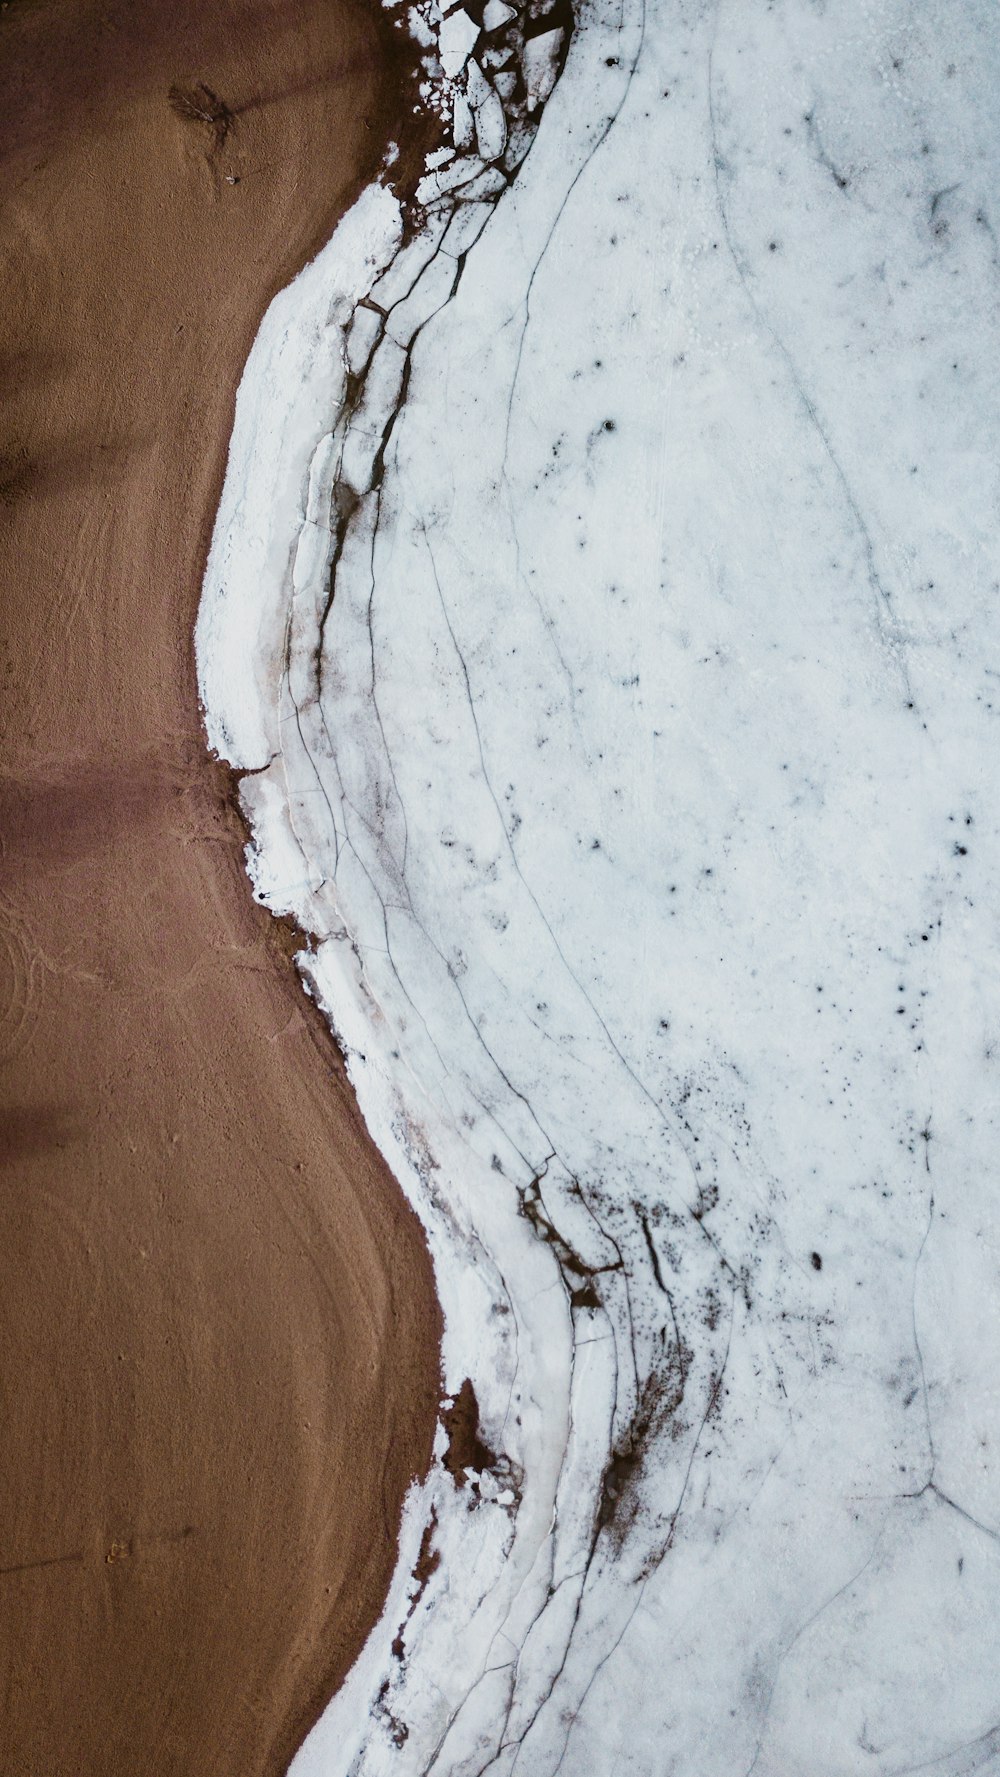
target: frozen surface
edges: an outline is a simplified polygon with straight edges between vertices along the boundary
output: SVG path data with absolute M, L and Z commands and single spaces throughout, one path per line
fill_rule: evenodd
M 997 1216 L 1000 615 L 997 270 L 1000 20 L 987 0 L 666 3 L 583 6 L 557 83 L 566 25 L 537 7 L 466 47 L 459 20 L 427 78 L 428 100 L 455 122 L 457 155 L 427 172 L 425 226 L 401 251 L 394 200 L 376 188 L 270 314 L 248 365 L 199 627 L 199 662 L 212 744 L 243 768 L 256 892 L 316 935 L 302 972 L 340 1034 L 368 1123 L 428 1228 L 446 1320 L 446 1386 L 473 1379 L 486 1451 L 458 1478 L 440 1461 L 408 1503 L 394 1592 L 356 1670 L 294 1763 L 296 1777 L 424 1773 L 586 1777 L 957 1777 L 1000 1772 L 1000 1223 Z

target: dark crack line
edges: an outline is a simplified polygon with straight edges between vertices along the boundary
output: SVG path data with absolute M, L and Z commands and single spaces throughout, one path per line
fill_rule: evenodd
M 908 667 L 900 638 L 893 600 L 878 571 L 872 536 L 816 404 L 808 393 L 801 375 L 789 349 L 762 309 L 753 290 L 751 273 L 735 244 L 722 185 L 722 172 L 730 170 L 719 148 L 713 84 L 713 64 L 715 41 L 708 51 L 707 95 L 713 167 L 718 208 L 726 246 L 747 299 L 761 328 L 766 332 L 783 361 L 799 401 L 821 443 L 841 488 L 843 497 L 863 547 L 868 582 L 874 601 L 876 627 L 883 646 L 893 659 L 904 686 L 908 707 L 915 708 Z M 883 610 L 891 621 L 894 633 L 887 634 L 883 618 Z M 716 35 L 718 30 L 718 12 L 716 18 Z
M 374 523 L 372 529 L 370 560 L 371 583 L 366 612 L 366 620 L 369 643 L 370 669 L 370 696 L 394 792 L 402 815 L 403 825 L 403 852 L 399 867 L 401 875 L 405 878 L 409 851 L 409 828 L 405 805 L 399 788 L 394 762 L 387 738 L 376 687 L 377 676 L 373 618 L 376 583 L 375 557 L 379 523 L 381 515 L 382 489 L 380 481 L 376 494 Z
M 730 1298 L 730 1315 L 726 1346 L 721 1367 L 709 1390 L 709 1396 L 690 1453 L 680 1493 L 671 1518 L 667 1539 L 653 1567 L 643 1575 L 632 1609 L 615 1642 L 600 1659 L 576 1705 L 573 1717 L 567 1729 L 562 1751 L 551 1777 L 557 1777 L 566 1757 L 574 1730 L 578 1724 L 580 1712 L 595 1682 L 621 1644 L 642 1604 L 649 1581 L 673 1545 L 676 1530 L 688 1491 L 698 1450 L 707 1425 L 720 1399 L 731 1350 L 737 1292 L 735 1285 Z
M 531 295 L 539 270 L 577 185 L 606 141 L 618 119 L 628 98 L 644 47 L 646 26 L 646 0 L 641 1 L 639 42 L 618 104 L 606 120 L 597 138 L 575 174 L 560 204 L 530 276 L 523 301 L 524 319 L 520 335 L 506 417 L 501 475 L 506 480 L 511 414 L 520 373 L 525 340 L 531 317 Z M 619 33 L 624 29 L 624 4 L 623 0 Z
M 995 1529 L 978 1518 L 941 1489 L 933 1479 L 929 1479 L 917 1490 L 892 1495 L 892 1499 L 910 1502 L 919 1501 L 929 1494 L 945 1507 L 953 1511 L 977 1531 L 994 1541 L 1000 1543 L 1000 1530 Z
M 327 626 L 334 605 L 339 571 L 349 536 L 369 498 L 375 494 L 375 509 L 372 521 L 370 551 L 371 581 L 367 611 L 370 658 L 370 695 L 394 792 L 403 820 L 403 857 L 399 867 L 405 875 L 409 838 L 408 822 L 378 700 L 372 613 L 376 587 L 375 558 L 381 515 L 382 491 L 388 447 L 409 394 L 414 352 L 424 330 L 454 299 L 464 274 L 469 250 L 456 256 L 448 254 L 455 267 L 446 296 L 416 327 L 405 346 L 386 332 L 393 311 L 408 299 L 443 251 L 439 240 L 427 260 L 420 266 L 407 290 L 385 311 L 369 300 L 362 302 L 381 316 L 381 326 L 362 372 L 354 379 L 346 372 L 349 396 L 338 420 L 344 427 L 330 499 L 337 516 L 326 603 L 321 617 L 314 654 L 315 695 L 321 723 L 332 755 L 336 755 L 336 745 L 330 731 L 323 699 L 323 684 Z M 379 351 L 388 342 L 404 356 L 397 395 L 384 422 L 364 492 L 337 499 L 342 486 L 344 451 L 353 418 L 359 412 Z
M 505 418 L 504 443 L 500 477 L 505 493 L 515 555 L 515 570 L 521 585 L 534 602 L 569 689 L 569 712 L 577 733 L 581 733 L 576 708 L 577 690 L 573 677 L 558 640 L 555 621 L 547 614 L 539 594 L 530 584 L 522 566 L 520 538 L 513 495 L 507 471 L 513 408 L 519 381 L 526 337 L 531 318 L 531 296 L 536 278 L 575 189 L 610 134 L 626 103 L 644 46 L 646 22 L 646 3 L 642 0 L 639 43 L 619 101 L 573 178 L 563 198 L 531 273 L 522 305 L 524 313 Z M 624 1 L 619 31 L 624 28 Z
M 869 1555 L 860 1567 L 817 1608 L 795 1632 L 778 1655 L 761 1723 L 757 1746 L 751 1762 L 744 1777 L 752 1777 L 760 1758 L 782 1666 L 796 1645 L 825 1613 L 861 1579 L 873 1562 L 880 1548 L 891 1509 L 884 1514 Z
M 656 1098 L 628 1061 L 594 1001 L 573 969 L 546 914 L 524 875 L 486 764 L 484 747 L 467 665 L 458 642 L 443 592 L 431 544 L 425 527 L 421 528 L 445 623 L 463 676 L 468 704 L 475 733 L 484 784 L 491 799 L 516 873 L 548 935 L 561 964 L 597 1023 L 625 1072 L 651 1108 L 663 1128 L 676 1142 L 690 1169 L 696 1185 L 698 1168 L 681 1135 Z M 680 1204 L 712 1249 L 721 1268 L 734 1281 L 738 1281 L 736 1271 L 697 1209 L 680 1196 Z
M 975 1773 L 983 1771 L 986 1761 L 1000 1751 L 1000 1723 L 994 1725 L 983 1734 L 949 1749 L 946 1753 L 936 1756 L 929 1760 L 894 1768 L 885 1777 L 919 1777 L 923 1772 L 929 1777 L 975 1777 Z M 953 1767 L 956 1759 L 963 1759 L 962 1769 L 957 1773 Z M 964 1754 L 974 1754 L 975 1762 L 971 1764 L 964 1762 Z
M 929 1199 L 927 1223 L 914 1263 L 911 1302 L 911 1313 L 912 1335 L 919 1369 L 924 1410 L 930 1463 L 928 1485 L 933 1484 L 937 1463 L 937 1456 L 934 1440 L 928 1387 L 924 1359 L 917 1324 L 916 1297 L 919 1269 L 934 1221 L 934 1193 L 932 1187 Z
M 582 1583 L 558 1668 L 523 1730 L 514 1741 L 503 1741 L 495 1758 L 515 1744 L 519 1747 L 510 1770 L 512 1777 L 526 1744 L 527 1738 L 546 1705 L 550 1701 L 566 1667 L 586 1596 L 588 1582 L 600 1543 L 603 1527 L 596 1509 L 591 1540 L 582 1575 Z M 729 1357 L 737 1291 L 734 1286 L 731 1297 L 731 1311 L 726 1350 L 722 1366 L 710 1389 L 709 1396 L 692 1448 L 677 1504 L 671 1519 L 669 1535 L 656 1563 L 662 1560 L 672 1543 L 676 1527 L 689 1485 L 695 1458 L 704 1430 L 720 1396 Z M 641 1604 L 654 1568 L 649 1568 L 640 1581 L 637 1596 L 622 1631 L 598 1663 L 577 1705 L 577 1713 L 597 1677 L 619 1646 Z M 555 1772 L 561 1768 L 575 1723 L 571 1722 Z M 483 1777 L 495 1760 L 491 1758 L 476 1777 Z M 609 1463 L 613 1453 L 609 1450 Z

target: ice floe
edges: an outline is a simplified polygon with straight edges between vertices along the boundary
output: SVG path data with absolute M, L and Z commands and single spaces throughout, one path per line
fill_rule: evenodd
M 425 174 L 422 219 L 404 238 L 396 200 L 374 187 L 266 318 L 244 378 L 197 636 L 209 739 L 245 776 L 255 891 L 314 935 L 301 972 L 339 1034 L 368 1124 L 428 1229 L 445 1317 L 446 1398 L 431 1477 L 409 1499 L 391 1600 L 355 1671 L 296 1759 L 297 1777 L 392 1773 L 850 1777 L 917 1769 L 941 1777 L 1000 1769 L 1000 1406 L 992 1377 L 1000 1315 L 1000 1222 L 997 1217 L 1000 610 L 997 509 L 997 13 L 979 0 L 689 5 L 583 5 L 557 82 L 566 26 L 539 7 L 503 21 L 483 28 L 514 54 L 513 79 L 488 72 L 486 39 L 424 7 L 428 85 L 459 153 Z M 480 1411 L 464 1467 L 447 1426 L 467 1377 Z

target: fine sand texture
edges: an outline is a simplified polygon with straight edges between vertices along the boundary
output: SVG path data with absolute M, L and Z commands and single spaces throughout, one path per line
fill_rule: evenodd
M 3 416 L 0 437 L 0 1183 L 0 1416 L 0 1768 L 6 1777 L 249 1777 L 280 1772 L 356 1654 L 385 1597 L 403 1491 L 429 1459 L 437 1395 L 439 1319 L 424 1238 L 368 1138 L 331 1041 L 295 977 L 291 936 L 252 902 L 230 777 L 206 758 L 190 640 L 240 372 L 267 301 L 324 241 L 400 126 L 409 102 L 376 9 L 353 0 L 185 0 L 166 8 L 150 0 L 14 0 L 0 11 L 0 140 Z M 167 95 L 202 84 L 229 109 L 216 126 L 180 114 Z

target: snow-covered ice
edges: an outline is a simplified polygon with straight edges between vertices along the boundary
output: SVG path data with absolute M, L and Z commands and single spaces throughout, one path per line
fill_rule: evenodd
M 294 1762 L 297 1777 L 425 1773 L 535 1777 L 841 1777 L 1000 1772 L 1000 1228 L 996 1153 L 1000 1131 L 1000 584 L 997 453 L 1000 18 L 990 0 L 856 0 L 582 5 L 556 85 L 566 25 L 533 3 L 450 57 L 428 50 L 427 87 L 460 152 L 425 176 L 423 225 L 404 240 L 396 200 L 375 186 L 266 318 L 245 375 L 197 636 L 209 739 L 245 776 L 256 893 L 315 935 L 302 972 L 340 1036 L 368 1125 L 427 1226 L 444 1314 L 447 1398 L 471 1377 L 481 1411 L 482 1459 L 453 1478 L 443 1422 L 433 1472 L 408 1501 L 394 1590 L 356 1669 Z M 421 27 L 432 46 L 445 29 L 430 0 Z

